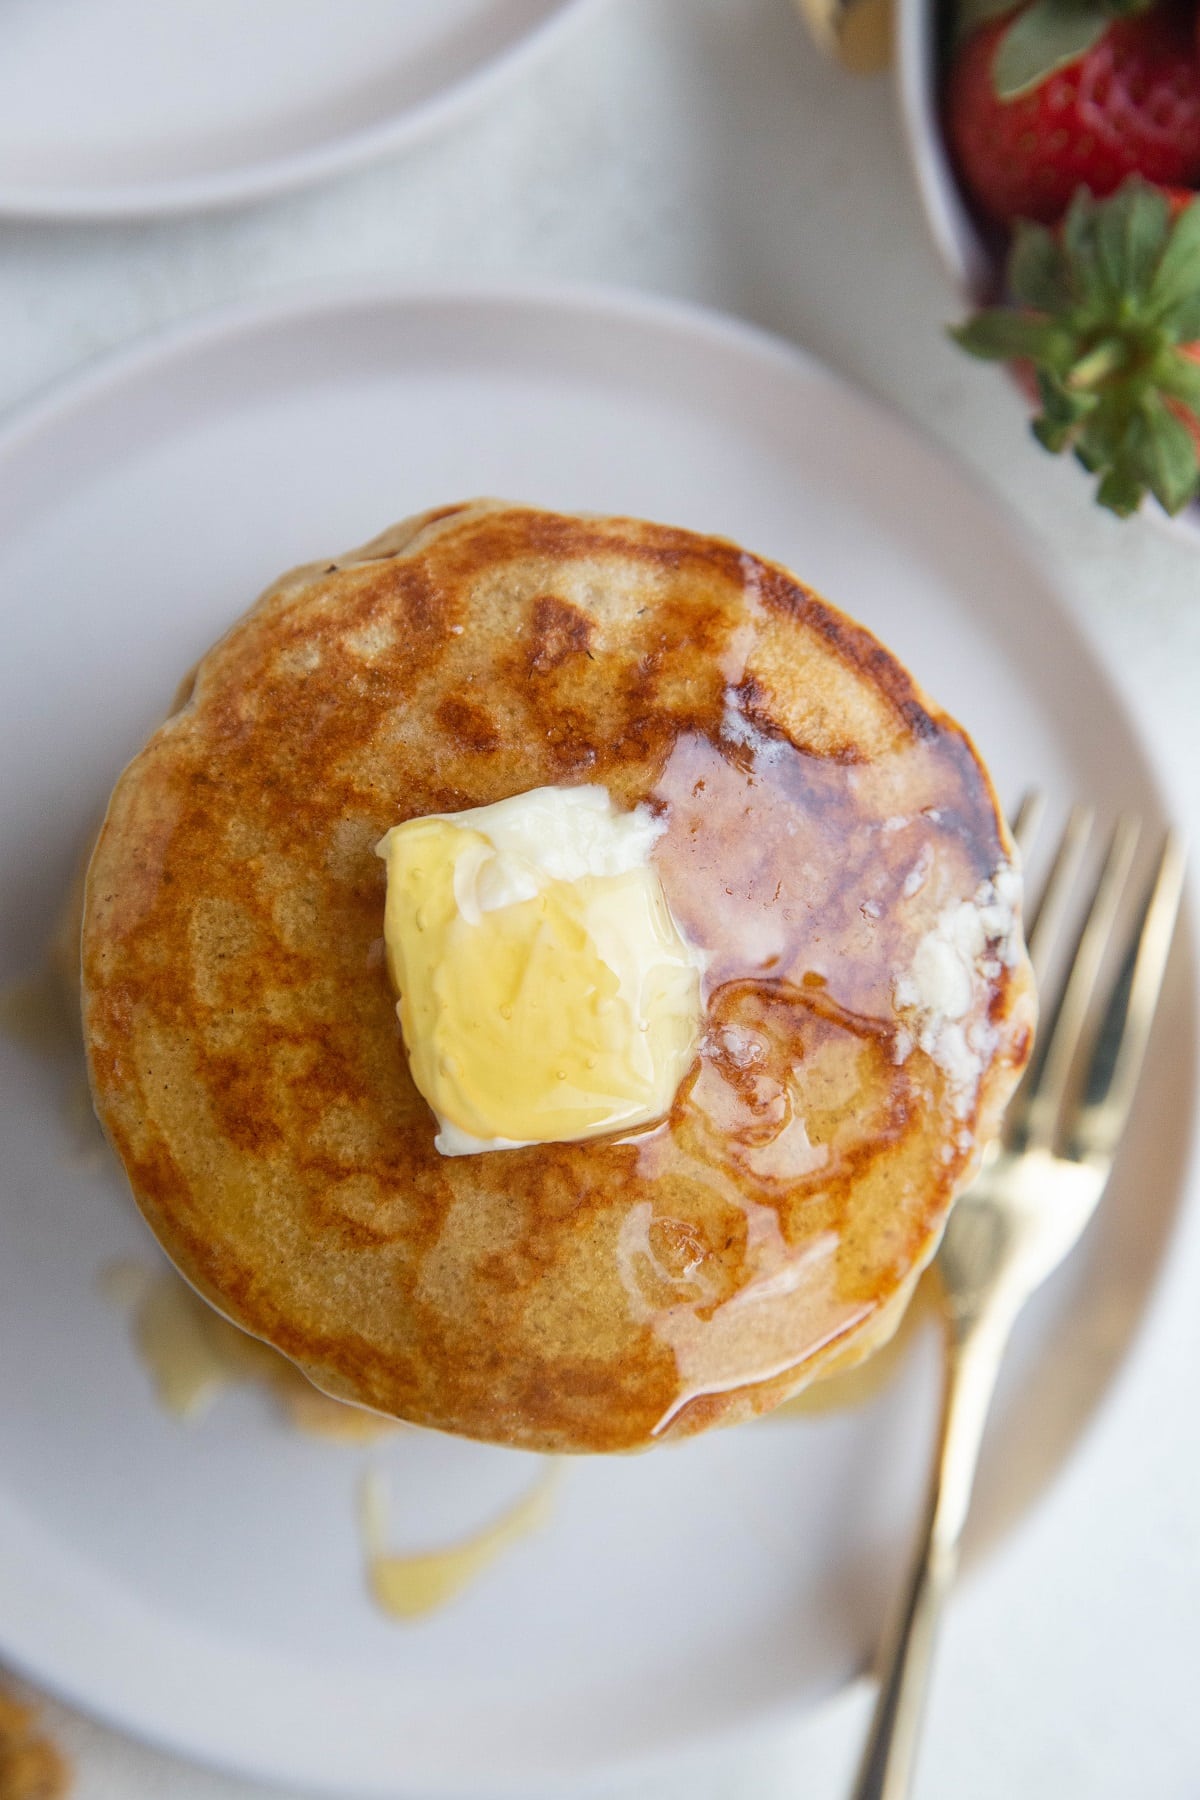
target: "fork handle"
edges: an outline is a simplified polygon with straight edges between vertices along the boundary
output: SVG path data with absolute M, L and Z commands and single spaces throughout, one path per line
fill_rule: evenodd
M 968 1509 L 983 1430 L 1012 1321 L 1011 1316 L 995 1311 L 949 1322 L 938 1446 L 924 1523 L 902 1607 L 886 1640 L 881 1658 L 881 1684 L 853 1800 L 905 1800 L 910 1791 L 941 1611 L 957 1571 L 961 1535 Z

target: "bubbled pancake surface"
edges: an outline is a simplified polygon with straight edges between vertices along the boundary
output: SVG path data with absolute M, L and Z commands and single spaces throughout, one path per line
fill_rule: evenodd
M 894 997 L 922 939 L 957 902 L 971 900 L 1012 851 L 987 778 L 962 730 L 936 710 L 884 648 L 783 570 L 718 539 L 633 520 L 567 516 L 482 501 L 409 519 L 357 553 L 284 576 L 205 657 L 166 721 L 118 781 L 89 873 L 83 944 L 85 1027 L 96 1106 L 148 1221 L 181 1270 L 224 1314 L 279 1347 L 328 1392 L 419 1423 L 550 1451 L 629 1449 L 763 1410 L 887 1335 L 1028 1054 L 1033 1002 L 1024 952 L 987 962 L 963 1025 L 987 1054 L 969 1082 L 921 1046 Z M 403 818 L 482 805 L 543 784 L 604 783 L 622 807 L 647 801 L 667 819 L 654 855 L 675 917 L 708 955 L 706 1037 L 667 1122 L 627 1136 L 443 1159 L 431 1113 L 411 1083 L 381 950 L 385 873 L 374 843 Z

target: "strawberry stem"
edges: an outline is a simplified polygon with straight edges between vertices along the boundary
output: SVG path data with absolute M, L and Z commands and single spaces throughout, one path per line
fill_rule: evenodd
M 1115 334 L 1103 338 L 1074 364 L 1066 378 L 1066 384 L 1072 389 L 1087 389 L 1099 386 L 1111 376 L 1127 368 L 1130 361 L 1129 345 L 1125 339 Z
M 1031 426 L 1039 442 L 1052 453 L 1070 451 L 1097 480 L 1097 500 L 1122 516 L 1134 510 L 1148 492 L 1171 514 L 1198 497 L 1200 473 L 1200 199 L 1188 201 L 1173 214 L 1163 194 L 1135 176 L 1104 201 L 1080 189 L 1058 234 L 1019 221 L 1009 263 L 1009 284 L 1016 305 L 982 310 L 951 333 L 961 346 L 977 358 L 1018 363 L 1035 375 L 1041 406 Z

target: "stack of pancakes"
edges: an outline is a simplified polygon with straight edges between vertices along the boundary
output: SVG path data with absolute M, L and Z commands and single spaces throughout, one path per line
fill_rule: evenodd
M 631 1449 L 761 1412 L 888 1337 L 1021 1072 L 1033 1027 L 1031 979 L 1012 909 L 1011 843 L 974 748 L 879 643 L 783 570 L 723 540 L 627 519 L 575 517 L 479 501 L 411 518 L 352 555 L 298 570 L 278 581 L 204 658 L 164 723 L 119 780 L 89 872 L 83 939 L 84 1024 L 96 1106 L 146 1218 L 186 1278 L 223 1314 L 287 1354 L 326 1392 L 423 1425 L 549 1451 Z M 675 919 L 706 956 L 704 1037 L 666 1120 L 626 1136 L 442 1158 L 431 1112 L 412 1084 L 381 948 L 385 871 L 373 847 L 400 820 L 479 806 L 538 786 L 603 784 L 621 808 L 647 803 L 666 824 L 653 856 Z M 948 956 L 960 995 L 939 980 Z

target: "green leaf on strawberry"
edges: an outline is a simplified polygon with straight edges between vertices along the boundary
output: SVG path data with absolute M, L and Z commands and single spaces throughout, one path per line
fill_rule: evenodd
M 1171 322 L 1180 339 L 1200 339 L 1200 214 L 1194 205 L 1189 205 L 1179 213 L 1155 274 L 1153 305 L 1157 318 Z
M 963 348 L 982 359 L 1016 362 L 1035 377 L 1040 403 L 1032 431 L 1046 449 L 1071 452 L 1098 479 L 1097 499 L 1117 514 L 1131 513 L 1150 492 L 1170 514 L 1178 511 L 1200 492 L 1200 197 L 1172 199 L 1135 176 L 1105 200 L 1080 189 L 1057 233 L 1031 222 L 1018 223 L 1007 272 L 1014 306 L 984 310 L 951 333 Z
M 1036 0 L 1019 13 L 1001 40 L 991 69 L 996 93 L 1001 102 L 1011 100 L 1038 87 L 1053 71 L 1070 65 L 1097 43 L 1111 24 L 1111 14 L 1094 0 Z
M 1011 292 L 1020 294 L 1028 306 L 1036 310 L 1056 314 L 1070 298 L 1070 275 L 1066 257 L 1055 235 L 1047 229 L 1028 223 L 1016 236 L 1010 255 L 1008 278 Z
M 959 0 L 955 16 L 955 39 L 959 44 L 982 26 L 1014 14 L 1002 37 L 992 69 L 996 97 L 1006 101 L 1035 88 L 1051 73 L 1070 64 L 1096 44 L 1114 20 L 1135 16 L 1148 10 L 1156 0 L 1029 0 L 1023 7 L 1018 0 Z

